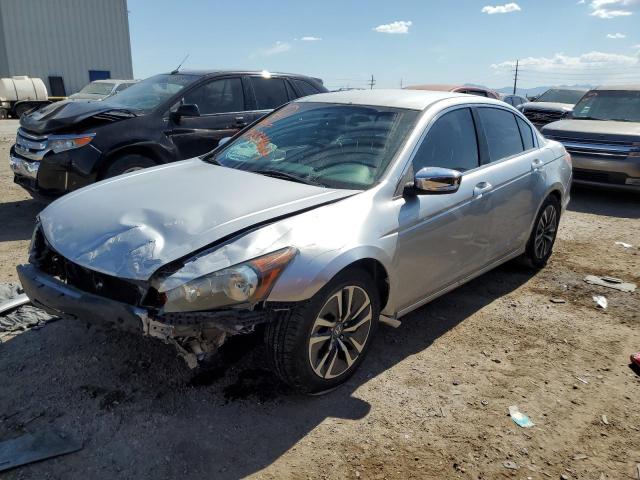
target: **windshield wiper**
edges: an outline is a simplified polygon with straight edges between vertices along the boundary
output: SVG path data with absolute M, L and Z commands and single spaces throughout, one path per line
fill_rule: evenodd
M 277 178 L 315 186 L 325 186 L 323 184 L 285 172 L 277 170 L 267 169 L 260 169 L 256 170 L 248 170 L 253 173 L 256 173 L 275 178 Z
M 574 116 L 570 119 L 581 120 L 591 120 L 602 121 L 605 119 L 593 117 L 587 116 Z

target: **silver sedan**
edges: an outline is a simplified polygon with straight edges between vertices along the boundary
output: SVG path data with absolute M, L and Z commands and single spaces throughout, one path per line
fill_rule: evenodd
M 24 288 L 34 303 L 55 314 L 137 332 L 171 342 L 192 367 L 212 353 L 230 336 L 263 328 L 269 361 L 282 380 L 302 392 L 321 392 L 335 387 L 352 375 L 367 353 L 379 323 L 398 325 L 400 317 L 504 262 L 523 255 L 535 269 L 543 267 L 551 255 L 561 214 L 569 200 L 572 161 L 561 144 L 543 139 L 521 113 L 501 101 L 454 93 L 402 90 L 372 90 L 320 94 L 296 100 L 258 121 L 203 157 L 155 167 L 106 180 L 63 197 L 41 212 L 30 250 L 30 263 L 17 268 Z

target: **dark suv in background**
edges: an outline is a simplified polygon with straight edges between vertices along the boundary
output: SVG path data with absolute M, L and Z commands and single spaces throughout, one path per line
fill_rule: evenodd
M 520 111 L 539 129 L 549 123 L 557 121 L 568 116 L 572 111 L 574 106 L 582 97 L 587 91 L 587 89 L 568 89 L 554 88 L 548 90 L 531 102 L 524 103 L 517 106 Z
M 216 147 L 220 139 L 229 137 L 277 107 L 299 97 L 327 91 L 319 79 L 300 75 L 235 71 L 175 71 L 150 77 L 101 102 L 71 101 L 54 103 L 22 117 L 15 144 L 10 150 L 10 161 L 15 181 L 38 198 L 50 199 L 102 179 L 144 168 L 201 155 Z

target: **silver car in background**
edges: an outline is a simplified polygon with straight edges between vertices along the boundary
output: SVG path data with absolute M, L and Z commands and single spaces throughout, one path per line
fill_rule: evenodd
M 501 101 L 457 93 L 402 90 L 365 90 L 320 94 L 298 99 L 258 121 L 207 155 L 109 179 L 69 194 L 53 203 L 40 214 L 30 251 L 30 263 L 17 268 L 24 288 L 34 304 L 62 316 L 128 329 L 173 343 L 192 366 L 223 343 L 229 335 L 250 332 L 263 323 L 269 362 L 282 380 L 302 392 L 323 392 L 345 381 L 362 362 L 380 322 L 397 325 L 402 316 L 500 264 L 522 255 L 535 267 L 542 268 L 551 255 L 560 216 L 569 200 L 571 162 L 562 144 L 543 139 L 523 115 Z

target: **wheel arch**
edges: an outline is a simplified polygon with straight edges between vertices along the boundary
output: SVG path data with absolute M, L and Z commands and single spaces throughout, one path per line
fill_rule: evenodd
M 99 180 L 104 178 L 104 174 L 112 163 L 117 159 L 123 156 L 136 154 L 144 156 L 152 160 L 158 165 L 168 163 L 173 160 L 169 152 L 165 151 L 165 149 L 152 142 L 139 142 L 119 147 L 111 151 L 102 159 L 97 168 L 97 177 Z

